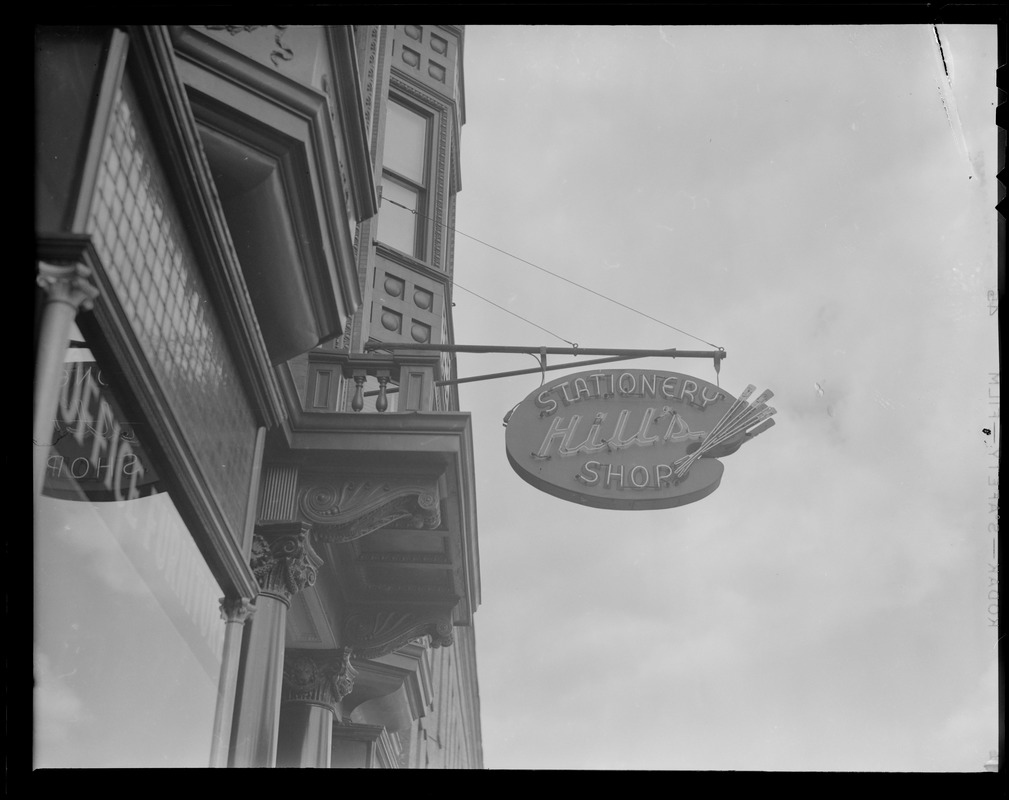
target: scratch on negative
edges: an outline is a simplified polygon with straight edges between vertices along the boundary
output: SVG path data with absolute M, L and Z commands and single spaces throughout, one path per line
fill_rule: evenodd
M 973 167 L 967 147 L 960 118 L 957 109 L 951 75 L 952 57 L 948 62 L 946 56 L 948 48 L 943 48 L 942 39 L 937 25 L 933 25 L 933 32 L 936 44 L 938 59 L 942 72 L 938 79 L 938 88 L 941 102 L 957 148 L 967 160 L 969 175 L 973 177 Z

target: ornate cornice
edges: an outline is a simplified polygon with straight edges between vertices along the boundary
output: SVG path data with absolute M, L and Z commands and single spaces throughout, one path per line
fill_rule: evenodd
M 336 705 L 352 691 L 357 672 L 351 662 L 352 650 L 346 646 L 333 651 L 288 650 L 285 654 L 283 673 L 283 696 L 285 701 L 314 703 L 327 706 L 336 714 Z
M 299 489 L 298 511 L 301 517 L 312 524 L 317 541 L 340 543 L 352 541 L 394 523 L 399 527 L 433 530 L 441 524 L 439 493 L 436 478 L 422 477 L 392 477 L 384 479 L 368 479 L 352 477 L 330 476 L 316 479 Z
M 277 596 L 289 604 L 292 596 L 315 583 L 319 569 L 323 561 L 314 550 L 310 540 L 311 526 L 300 523 L 282 523 L 257 526 L 253 541 L 250 563 L 254 574 L 263 592 Z
M 344 636 L 353 648 L 356 656 L 360 658 L 376 658 L 390 653 L 422 636 L 430 637 L 430 647 L 451 646 L 454 641 L 451 608 L 445 607 L 403 609 L 384 607 L 367 608 L 359 606 L 347 614 L 344 621 Z

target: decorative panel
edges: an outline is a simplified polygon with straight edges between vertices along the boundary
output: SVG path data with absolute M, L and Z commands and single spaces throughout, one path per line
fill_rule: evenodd
M 433 26 L 397 25 L 393 46 L 393 66 L 450 96 L 453 94 L 457 54 L 454 37 L 444 31 L 439 31 Z
M 256 425 L 226 343 L 226 336 L 212 304 L 207 301 L 207 289 L 181 215 L 174 200 L 133 89 L 127 75 L 118 94 L 98 178 L 90 223 L 96 248 L 112 287 L 161 387 L 176 414 L 191 449 L 237 541 L 241 544 L 254 459 Z
M 444 309 L 444 285 L 405 265 L 380 256 L 376 258 L 371 321 L 369 333 L 370 337 L 386 342 L 402 342 L 426 344 L 436 344 L 442 341 Z
M 329 363 L 310 363 L 309 368 L 307 385 L 308 389 L 305 404 L 306 411 L 336 411 L 342 379 L 340 366 Z M 319 349 L 332 349 L 332 344 L 328 343 Z

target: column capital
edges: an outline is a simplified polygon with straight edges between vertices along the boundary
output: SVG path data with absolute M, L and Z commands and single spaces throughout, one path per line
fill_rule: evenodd
M 314 584 L 323 561 L 311 545 L 311 526 L 301 523 L 278 523 L 257 526 L 253 540 L 250 565 L 263 593 L 274 595 L 289 605 L 293 595 Z
M 219 601 L 220 605 L 221 617 L 227 624 L 233 622 L 243 624 L 254 615 L 256 608 L 254 602 L 248 598 L 236 598 L 222 597 Z
M 76 310 L 89 310 L 99 293 L 98 289 L 91 281 L 92 269 L 82 263 L 51 263 L 42 261 L 38 263 L 37 284 L 47 291 L 49 301 L 66 303 Z
M 336 705 L 352 691 L 357 672 L 351 662 L 352 649 L 348 647 L 342 647 L 335 650 L 316 651 L 308 650 L 286 650 L 283 672 L 283 699 L 287 701 L 315 703 L 328 707 L 338 718 Z

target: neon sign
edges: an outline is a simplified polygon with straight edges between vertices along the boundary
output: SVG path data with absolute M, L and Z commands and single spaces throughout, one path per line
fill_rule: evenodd
M 127 422 L 102 371 L 93 361 L 73 361 L 65 364 L 53 434 L 53 442 L 47 461 L 45 493 L 50 496 L 93 501 L 116 501 L 131 500 L 157 493 L 158 477 L 136 433 L 134 424 Z
M 724 468 L 719 458 L 732 454 L 747 441 L 772 426 L 775 409 L 765 405 L 773 393 L 766 391 L 750 402 L 755 387 L 749 385 L 738 399 L 707 381 L 682 374 L 649 370 L 603 370 L 573 374 L 548 382 L 529 395 L 510 414 L 506 435 L 506 450 L 510 464 L 521 478 L 543 491 L 563 499 L 594 507 L 626 510 L 671 508 L 700 500 L 718 488 Z

